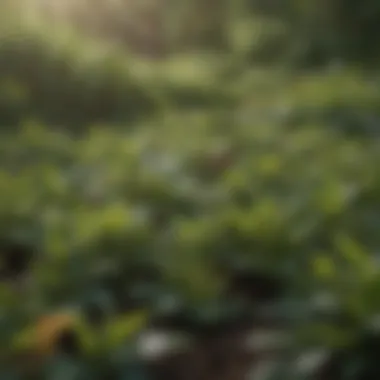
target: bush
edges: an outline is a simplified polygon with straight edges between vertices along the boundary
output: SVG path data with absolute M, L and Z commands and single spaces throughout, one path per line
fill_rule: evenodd
M 231 293 L 231 279 L 239 267 L 281 278 L 285 295 L 275 302 L 281 317 L 287 317 L 299 351 L 313 345 L 334 346 L 345 344 L 371 320 L 378 310 L 379 270 L 375 264 L 379 242 L 377 231 L 380 193 L 379 170 L 375 164 L 380 152 L 376 126 L 380 104 L 375 72 L 369 77 L 351 67 L 302 73 L 274 65 L 253 66 L 244 49 L 229 54 L 176 57 L 154 65 L 124 54 L 105 53 L 100 46 L 86 46 L 82 38 L 60 47 L 57 37 L 29 31 L 25 34 L 6 34 L 0 42 L 0 64 L 2 80 L 0 159 L 0 206 L 1 342 L 2 376 L 46 376 L 52 378 L 61 372 L 72 379 L 98 378 L 141 376 L 147 368 L 136 350 L 138 334 L 176 305 L 200 325 L 234 317 L 242 311 L 242 294 Z M 313 298 L 325 292 L 334 299 L 334 308 L 321 310 Z M 256 312 L 255 303 L 249 302 L 249 312 Z M 92 60 L 90 52 L 102 56 Z

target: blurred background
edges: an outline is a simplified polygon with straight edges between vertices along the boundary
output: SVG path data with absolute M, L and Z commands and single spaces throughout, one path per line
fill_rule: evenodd
M 0 15 L 0 380 L 109 380 L 276 380 L 379 380 L 380 242 L 380 124 L 380 2 L 371 0 L 1 0 Z

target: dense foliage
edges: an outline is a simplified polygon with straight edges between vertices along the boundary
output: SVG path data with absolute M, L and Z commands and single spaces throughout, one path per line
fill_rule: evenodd
M 133 379 L 145 376 L 136 351 L 136 336 L 156 315 L 168 313 L 173 307 L 183 308 L 196 319 L 221 319 L 224 313 L 238 313 L 227 289 L 234 268 L 242 267 L 276 276 L 284 281 L 279 313 L 288 319 L 295 341 L 295 356 L 310 346 L 332 347 L 346 345 L 376 317 L 380 306 L 380 275 L 378 266 L 380 202 L 379 138 L 380 90 L 377 70 L 363 69 L 370 56 L 370 36 L 377 25 L 368 23 L 347 51 L 351 23 L 363 22 L 353 6 L 345 6 L 346 15 L 339 13 L 343 2 L 335 0 L 316 9 L 315 1 L 288 1 L 286 9 L 266 9 L 258 2 L 252 2 L 253 15 L 237 9 L 229 26 L 229 48 L 171 57 L 161 62 L 148 62 L 78 35 L 47 33 L 47 29 L 4 24 L 0 41 L 0 253 L 0 339 L 1 379 L 47 378 L 84 379 Z M 304 51 L 304 42 L 317 49 L 323 58 Z M 52 337 L 57 325 L 64 333 L 58 344 Z M 332 305 L 317 302 L 321 295 L 332 299 Z M 311 62 L 314 70 L 294 70 Z M 56 344 L 61 351 L 45 360 Z M 317 31 L 329 21 L 324 38 Z M 329 62 L 339 57 L 341 65 L 332 67 Z M 305 23 L 316 26 L 304 33 Z M 80 337 L 79 344 L 71 334 L 74 330 Z

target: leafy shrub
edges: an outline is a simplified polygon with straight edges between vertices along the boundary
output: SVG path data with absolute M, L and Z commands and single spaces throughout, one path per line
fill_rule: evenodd
M 256 302 L 245 304 L 247 294 L 236 294 L 237 284 L 230 284 L 240 266 L 250 273 L 263 272 L 283 280 L 283 293 L 273 306 L 288 320 L 301 351 L 312 345 L 335 346 L 345 345 L 378 313 L 379 270 L 377 266 L 380 174 L 376 163 L 380 153 L 376 125 L 380 106 L 375 74 L 367 75 L 348 67 L 305 74 L 272 65 L 254 68 L 246 51 L 237 49 L 233 54 L 177 57 L 155 65 L 113 52 L 93 61 L 89 53 L 105 52 L 100 46 L 90 47 L 74 41 L 60 48 L 57 38 L 30 31 L 18 34 L 6 34 L 0 42 L 0 70 L 3 81 L 1 107 L 0 165 L 1 337 L 0 358 L 12 373 L 36 363 L 41 375 L 54 378 L 65 367 L 74 379 L 95 378 L 124 377 L 141 375 L 145 369 L 136 351 L 137 335 L 159 317 L 179 307 L 188 316 L 186 324 L 199 327 L 225 318 L 233 320 L 242 310 L 256 313 Z M 333 299 L 333 307 L 317 304 L 321 292 Z M 248 297 L 258 301 L 261 292 L 248 292 Z M 82 133 L 70 134 L 72 126 Z

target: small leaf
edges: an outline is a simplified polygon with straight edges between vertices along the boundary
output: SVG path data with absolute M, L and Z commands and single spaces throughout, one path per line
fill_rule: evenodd
M 331 279 L 335 276 L 336 272 L 335 264 L 334 264 L 333 260 L 325 255 L 321 255 L 314 260 L 313 265 L 313 270 L 317 278 L 324 279 Z
M 106 333 L 108 344 L 112 347 L 118 346 L 135 335 L 137 333 L 146 326 L 149 317 L 148 313 L 144 310 L 134 312 L 130 313 L 115 320 L 110 322 L 106 329 Z

